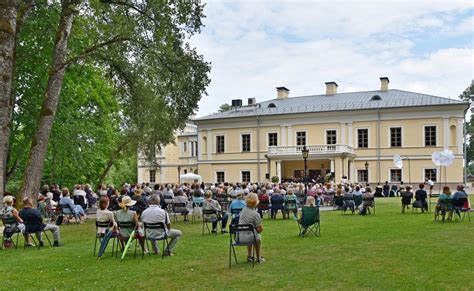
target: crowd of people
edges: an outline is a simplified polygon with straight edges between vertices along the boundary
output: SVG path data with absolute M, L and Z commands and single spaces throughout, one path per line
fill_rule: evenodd
M 203 183 L 183 184 L 125 184 L 119 188 L 109 185 L 101 185 L 95 193 L 89 185 L 75 185 L 71 195 L 68 188 L 61 188 L 56 185 L 44 186 L 35 203 L 29 198 L 23 200 L 24 208 L 19 211 L 14 208 L 14 196 L 5 196 L 3 213 L 4 221 L 8 221 L 4 232 L 8 245 L 12 244 L 10 240 L 13 234 L 23 232 L 27 246 L 31 246 L 30 238 L 31 234 L 36 234 L 39 244 L 43 245 L 42 233 L 47 230 L 53 233 L 54 246 L 59 246 L 60 232 L 58 225 L 44 223 L 49 217 L 48 212 L 60 209 L 62 215 L 70 215 L 80 223 L 84 223 L 88 209 L 97 208 L 96 215 L 97 222 L 108 222 L 109 227 L 97 228 L 98 235 L 104 235 L 110 232 L 117 233 L 122 239 L 122 243 L 131 236 L 130 229 L 121 229 L 120 224 L 133 223 L 135 230 L 134 235 L 145 253 L 160 253 L 157 242 L 166 234 L 170 241 L 163 254 L 170 257 L 182 235 L 180 230 L 172 228 L 169 214 L 184 216 L 184 221 L 189 221 L 188 215 L 198 216 L 212 223 L 212 233 L 217 234 L 219 224 L 222 235 L 228 232 L 227 224 L 249 224 L 253 226 L 253 233 L 240 235 L 239 239 L 244 241 L 255 235 L 257 242 L 255 246 L 256 258 L 252 257 L 253 245 L 248 248 L 248 261 L 264 262 L 264 258 L 261 254 L 261 238 L 260 234 L 263 230 L 262 219 L 267 211 L 272 219 L 276 219 L 279 210 L 285 220 L 291 217 L 298 221 L 303 221 L 298 216 L 298 208 L 327 206 L 346 211 L 358 212 L 362 215 L 369 213 L 375 202 L 374 197 L 401 196 L 402 212 L 411 207 L 420 208 L 422 212 L 428 211 L 428 194 L 424 188 L 429 184 L 431 193 L 432 186 L 429 182 L 420 184 L 414 194 L 411 185 L 377 185 L 373 192 L 370 185 L 346 183 L 318 183 L 314 182 L 305 186 L 302 182 L 263 183 L 223 183 L 207 184 Z M 458 186 L 457 192 L 452 196 L 449 187 L 445 186 L 436 207 L 436 212 L 444 218 L 446 213 L 451 218 L 453 211 L 459 216 L 459 203 L 445 203 L 449 200 L 455 201 L 460 198 L 467 198 L 462 186 Z M 144 225 L 160 223 L 166 226 L 161 232 L 154 229 L 145 229 Z M 151 240 L 153 249 L 149 252 L 144 241 Z

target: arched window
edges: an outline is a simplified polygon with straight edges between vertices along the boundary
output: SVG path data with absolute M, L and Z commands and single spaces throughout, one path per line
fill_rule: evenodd
M 456 127 L 456 125 L 451 125 L 450 128 L 450 145 L 452 146 L 456 146 L 457 144 Z
M 371 97 L 371 101 L 381 101 L 382 99 L 379 95 L 375 95 Z
M 276 108 L 276 105 L 274 103 L 270 103 L 268 106 L 268 108 Z

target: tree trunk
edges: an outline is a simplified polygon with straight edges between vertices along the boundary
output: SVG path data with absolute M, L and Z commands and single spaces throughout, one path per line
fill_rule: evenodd
M 131 141 L 125 141 L 124 143 L 120 144 L 118 148 L 113 152 L 111 157 L 110 158 L 107 162 L 106 168 L 104 170 L 101 174 L 97 185 L 97 189 L 100 189 L 100 187 L 105 179 L 111 168 L 114 164 L 116 160 L 119 156 L 123 150 L 130 142 Z
M 52 67 L 49 73 L 49 77 L 39 118 L 36 131 L 33 137 L 23 179 L 22 187 L 20 193 L 21 197 L 34 197 L 39 192 L 44 164 L 44 160 L 53 123 L 58 104 L 65 72 L 65 68 L 64 64 L 66 60 L 68 49 L 68 38 L 71 31 L 75 9 L 81 0 L 63 0 L 61 14 L 53 55 Z
M 12 109 L 13 105 L 11 101 L 12 84 L 14 69 L 14 53 L 16 30 L 18 8 L 19 6 L 17 0 L 2 0 L 0 3 L 0 131 L 0 198 L 2 198 L 6 187 L 7 161 L 12 113 Z

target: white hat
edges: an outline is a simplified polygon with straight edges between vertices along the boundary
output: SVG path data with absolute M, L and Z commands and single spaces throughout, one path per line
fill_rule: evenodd
M 133 200 L 128 196 L 123 196 L 125 197 L 122 197 L 121 203 L 126 206 L 131 206 L 135 205 L 137 201 Z

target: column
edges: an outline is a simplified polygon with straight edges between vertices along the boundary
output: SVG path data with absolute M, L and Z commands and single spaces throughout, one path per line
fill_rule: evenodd
M 212 136 L 212 132 L 211 130 L 207 130 L 207 160 L 211 160 L 211 153 L 213 141 Z
M 346 124 L 344 123 L 340 123 L 340 129 L 341 127 L 340 134 L 340 140 L 336 143 L 341 144 L 346 144 Z
M 330 159 L 330 173 L 336 172 L 335 171 L 335 161 L 334 159 Z
M 281 166 L 281 161 L 276 161 L 276 174 L 279 178 L 280 182 L 282 177 L 281 174 L 281 170 L 282 170 L 281 168 L 282 164 Z
M 343 166 L 342 161 L 343 163 L 342 157 L 336 157 L 334 161 L 335 165 L 335 183 L 340 183 L 341 180 L 343 175 L 342 172 L 342 168 Z
M 449 120 L 448 118 L 443 118 L 443 147 L 444 149 L 448 149 L 449 148 L 450 140 Z
M 464 133 L 463 129 L 464 125 L 464 118 L 458 118 L 457 127 L 456 126 L 457 134 L 457 140 L 458 154 L 463 154 L 463 149 Z

